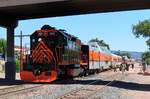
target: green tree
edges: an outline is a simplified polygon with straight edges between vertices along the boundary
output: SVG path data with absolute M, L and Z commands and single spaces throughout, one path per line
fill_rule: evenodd
M 122 53 L 119 51 L 115 52 L 114 54 L 121 56 L 127 56 L 130 60 L 131 56 L 129 53 Z
M 150 65 L 150 58 L 148 58 L 144 61 L 149 65 Z
M 127 56 L 130 60 L 131 56 L 129 53 L 128 53 L 121 53 L 121 56 Z
M 7 45 L 6 40 L 2 39 L 0 39 L 0 53 L 2 54 L 6 54 L 7 52 Z
M 17 73 L 20 72 L 20 60 L 15 59 L 16 65 L 16 71 Z
M 148 52 L 144 52 L 141 57 L 143 61 L 145 61 L 149 66 L 150 64 L 150 52 L 146 51 Z
M 149 47 L 150 47 L 150 20 L 145 20 L 143 21 L 139 21 L 139 23 L 135 25 L 132 26 L 132 31 L 134 35 L 138 38 L 141 36 L 145 38 L 148 37 L 149 37 L 149 38 L 146 42 Z
M 149 58 L 150 58 L 150 52 L 144 52 L 142 55 L 142 60 L 144 61 Z
M 110 49 L 109 45 L 104 42 L 103 40 L 99 40 L 98 38 L 94 39 L 91 39 L 90 42 L 97 42 L 99 44 L 97 45 L 103 46 L 108 48 L 106 49 Z

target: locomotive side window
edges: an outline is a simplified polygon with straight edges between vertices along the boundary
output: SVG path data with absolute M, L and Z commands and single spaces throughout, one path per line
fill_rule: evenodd
M 44 33 L 40 32 L 39 31 L 38 36 L 42 36 L 43 34 Z
M 55 35 L 55 32 L 49 32 L 49 35 Z
M 69 49 L 72 49 L 72 42 L 68 40 L 68 45 Z

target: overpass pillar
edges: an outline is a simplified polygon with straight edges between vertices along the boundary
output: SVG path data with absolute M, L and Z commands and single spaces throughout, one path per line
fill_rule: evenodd
M 7 26 L 7 62 L 5 64 L 5 79 L 10 80 L 15 80 L 16 76 L 16 65 L 14 59 L 14 32 L 16 25 L 17 27 L 18 21 L 14 21 L 16 22 L 9 23 L 11 24 Z

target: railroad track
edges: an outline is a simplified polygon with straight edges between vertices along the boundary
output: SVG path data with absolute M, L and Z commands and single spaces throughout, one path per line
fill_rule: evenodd
M 39 90 L 39 87 L 41 87 L 45 85 L 46 84 L 35 84 L 37 85 L 33 84 L 25 84 L 23 85 L 16 85 L 9 87 L 0 89 L 0 99 L 6 96 L 9 96 L 17 94 L 24 93 L 35 90 L 35 89 Z M 69 79 L 65 80 L 58 80 L 52 83 L 53 84 L 57 84 L 58 83 L 67 81 Z M 82 78 L 80 77 L 79 77 L 77 78 Z
M 37 90 L 41 89 L 39 88 L 43 86 L 46 84 L 26 84 L 24 85 L 16 85 L 11 87 L 0 89 L 0 98 L 2 98 L 6 96 L 16 95 L 21 93 L 25 93 L 33 91 L 37 89 Z M 80 88 L 77 90 L 75 90 L 70 93 L 69 94 L 77 92 L 75 93 L 78 93 L 80 91 L 82 91 L 87 90 L 85 91 L 89 90 L 87 91 L 92 91 L 92 88 L 88 88 L 91 86 L 84 88 L 85 87 Z M 98 80 L 91 82 L 85 85 L 90 85 L 95 84 L 99 82 L 99 80 Z M 88 79 L 88 78 L 92 78 L 94 76 L 92 75 L 89 76 L 82 79 L 89 80 Z M 61 81 L 59 80 L 53 83 L 53 84 L 66 81 L 67 80 L 63 80 Z M 64 99 L 64 97 L 66 97 L 67 96 L 68 98 L 68 94 L 65 95 L 64 94 L 63 98 L 61 97 L 57 99 Z M 77 79 L 78 81 L 78 78 L 81 79 L 83 78 L 81 77 L 77 77 Z M 110 78 L 114 76 L 115 75 L 111 75 L 111 76 L 108 77 Z
M 44 86 L 42 84 L 36 85 L 30 85 L 26 84 L 28 85 L 16 85 L 11 87 L 0 89 L 0 98 L 7 96 L 8 96 L 20 93 L 24 93 L 35 90 L 35 89 L 39 89 L 39 87 Z
M 9 87 L 0 89 L 0 99 L 6 96 L 9 96 L 17 94 L 24 93 L 31 91 L 34 91 L 35 89 L 39 90 L 39 87 L 41 87 L 45 85 L 46 84 L 35 84 L 37 85 L 33 84 L 26 84 L 22 85 L 16 85 Z M 57 84 L 58 83 L 68 81 L 66 80 L 58 80 L 52 83 L 53 84 Z M 80 78 L 82 77 L 77 77 Z
M 122 80 L 125 76 L 126 75 L 122 76 L 121 74 L 117 73 L 115 74 L 114 74 L 101 80 L 100 79 L 95 81 L 93 81 L 85 85 L 84 86 L 70 92 L 62 96 L 57 98 L 58 99 L 87 99 L 92 96 L 96 94 L 95 93 L 104 91 L 106 88 L 112 84 L 117 80 Z M 100 85 L 104 85 L 105 86 L 100 86 Z

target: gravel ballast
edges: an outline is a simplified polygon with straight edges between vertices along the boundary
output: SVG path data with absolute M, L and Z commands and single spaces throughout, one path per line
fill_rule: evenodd
M 92 96 L 88 98 L 90 99 L 94 99 L 92 98 L 101 99 L 149 99 L 150 85 L 150 76 L 145 76 L 141 74 L 139 74 L 140 71 L 139 66 L 137 63 L 134 70 L 130 69 L 130 71 L 127 71 L 126 74 L 128 74 L 124 79 L 116 81 L 117 82 L 113 84 L 108 86 L 107 88 L 102 91 L 98 92 L 97 92 Z M 79 88 L 88 86 L 89 85 L 85 85 L 90 81 L 100 79 L 104 79 L 104 78 L 113 74 L 115 73 L 112 71 L 106 71 L 99 74 L 92 76 L 80 78 L 75 78 L 75 82 L 73 83 L 66 82 L 60 83 L 56 83 L 44 84 L 44 86 L 42 86 L 37 90 L 33 90 L 29 92 L 23 93 L 18 94 L 2 98 L 3 99 L 55 99 L 68 93 Z M 122 75 L 121 72 L 119 71 L 117 72 L 120 72 L 120 75 Z M 97 85 L 100 86 L 105 86 L 103 85 Z

